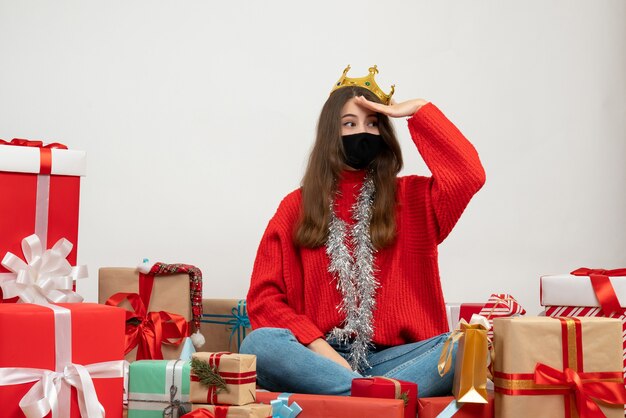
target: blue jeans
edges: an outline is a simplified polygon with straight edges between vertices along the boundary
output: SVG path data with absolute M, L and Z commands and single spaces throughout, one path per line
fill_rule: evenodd
M 349 370 L 329 359 L 315 353 L 300 343 L 288 329 L 276 328 L 260 328 L 251 332 L 241 344 L 240 353 L 257 355 L 257 378 L 259 385 L 270 391 L 338 395 L 350 395 L 352 379 L 362 377 L 359 373 Z M 451 392 L 454 370 L 454 358 L 457 352 L 454 347 L 451 370 L 443 377 L 439 376 L 437 366 L 441 351 L 448 334 L 443 334 L 427 340 L 388 348 L 370 353 L 367 360 L 371 366 L 367 371 L 366 376 L 383 376 L 418 383 L 419 397 L 427 397 L 445 395 Z M 343 346 L 333 341 L 328 342 L 344 358 L 348 358 L 349 346 Z

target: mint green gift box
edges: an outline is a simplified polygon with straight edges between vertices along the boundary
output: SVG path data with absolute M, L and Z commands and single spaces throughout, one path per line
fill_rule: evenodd
M 178 418 L 184 413 L 189 412 L 191 408 L 189 401 L 190 361 L 184 360 L 141 360 L 130 363 L 129 371 L 128 418 L 161 418 L 165 417 Z

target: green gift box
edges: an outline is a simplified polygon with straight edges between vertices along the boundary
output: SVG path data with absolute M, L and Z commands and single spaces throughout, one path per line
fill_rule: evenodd
M 130 364 L 129 375 L 128 418 L 161 418 L 165 417 L 178 418 L 192 409 L 189 400 L 190 372 L 190 362 L 182 360 L 139 360 Z

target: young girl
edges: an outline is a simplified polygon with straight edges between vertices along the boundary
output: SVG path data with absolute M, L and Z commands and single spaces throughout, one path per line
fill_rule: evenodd
M 346 78 L 348 67 L 323 106 L 319 120 L 316 139 L 300 189 L 287 195 L 270 221 L 259 246 L 247 299 L 249 316 L 254 330 L 242 343 L 241 353 L 257 354 L 258 383 L 270 391 L 348 395 L 353 378 L 367 375 L 388 377 L 417 382 L 421 396 L 436 396 L 451 392 L 453 372 L 441 378 L 437 371 L 437 363 L 448 330 L 444 303 L 438 270 L 437 247 L 448 235 L 472 197 L 484 185 L 485 175 L 476 150 L 436 106 L 420 98 L 396 104 L 378 88 L 373 78 L 377 67 L 370 68 L 369 76 L 358 79 Z M 410 134 L 418 150 L 432 173 L 432 177 L 415 176 L 396 177 L 402 166 L 401 151 L 389 117 L 407 117 Z

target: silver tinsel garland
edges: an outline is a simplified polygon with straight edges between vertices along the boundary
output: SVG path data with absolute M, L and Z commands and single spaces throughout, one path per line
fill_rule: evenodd
M 344 222 L 336 216 L 334 209 L 334 200 L 331 204 L 331 216 L 329 224 L 329 233 L 326 245 L 326 252 L 330 259 L 329 272 L 337 278 L 337 287 L 342 295 L 342 301 L 337 309 L 346 315 L 342 328 L 336 327 L 331 332 L 331 336 L 341 343 L 351 343 L 349 362 L 352 368 L 357 371 L 363 371 L 369 367 L 367 355 L 371 347 L 371 341 L 374 333 L 373 322 L 373 313 L 375 305 L 375 294 L 379 285 L 374 275 L 374 248 L 371 241 L 370 226 L 375 189 L 373 180 L 369 174 L 361 187 L 357 200 L 352 209 L 352 216 L 355 222 L 349 230 Z M 352 256 L 345 239 L 349 239 L 353 252 Z

